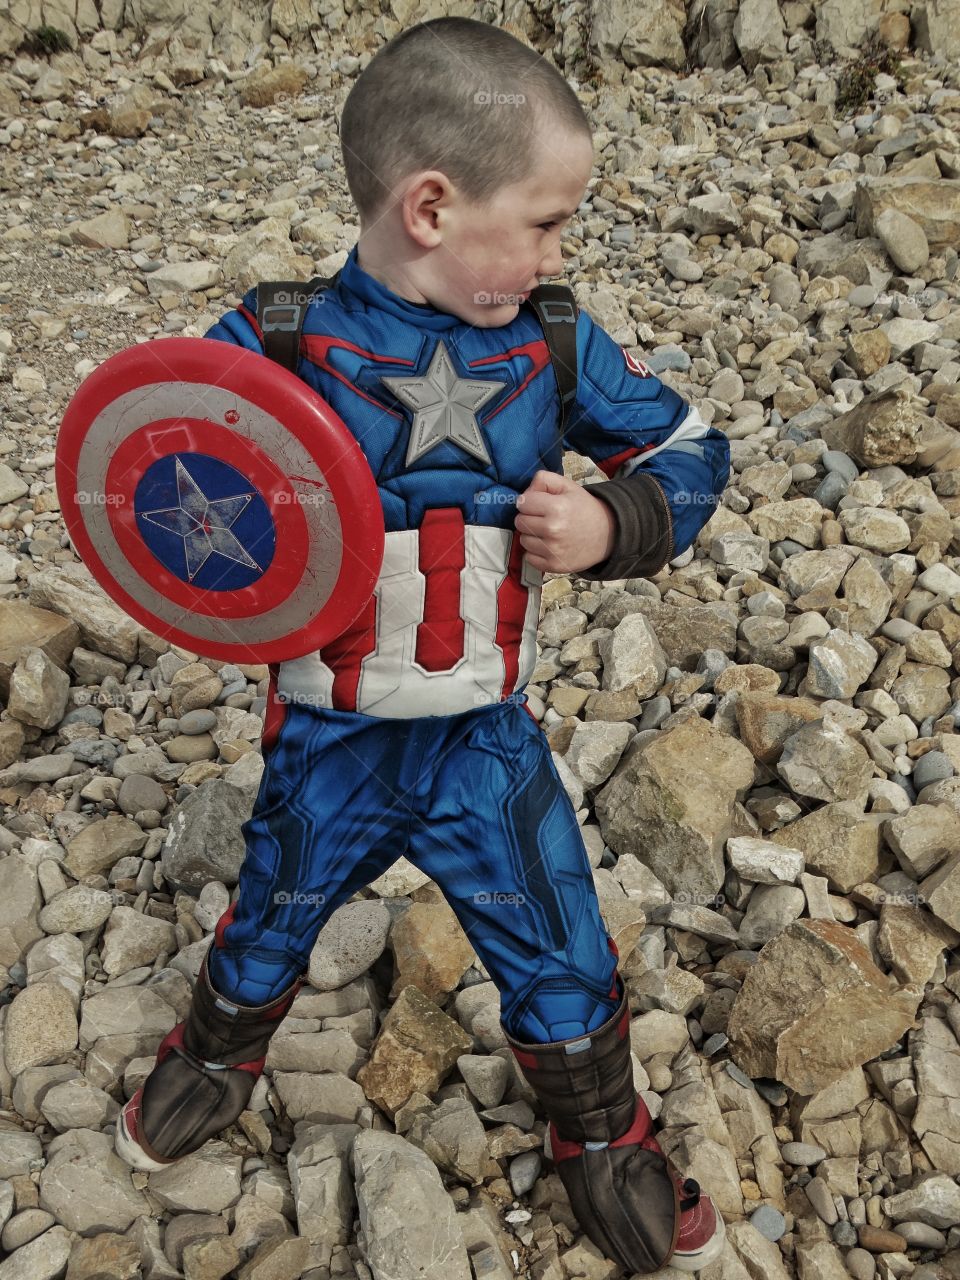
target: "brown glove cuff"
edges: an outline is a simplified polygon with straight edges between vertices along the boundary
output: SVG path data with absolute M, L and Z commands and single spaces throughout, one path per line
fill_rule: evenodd
M 666 496 L 660 484 L 650 473 L 639 470 L 629 476 L 588 486 L 591 495 L 606 503 L 613 511 L 617 529 L 614 545 L 607 559 L 592 566 L 578 571 L 578 576 L 602 581 L 654 576 L 674 557 L 672 520 Z

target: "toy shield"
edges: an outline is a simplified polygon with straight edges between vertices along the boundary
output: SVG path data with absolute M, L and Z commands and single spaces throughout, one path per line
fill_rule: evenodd
M 56 455 L 56 482 L 66 526 L 77 551 L 108 596 L 153 632 L 202 655 L 236 661 L 272 663 L 317 650 L 347 629 L 370 599 L 384 555 L 384 524 L 377 486 L 359 444 L 328 404 L 295 375 L 263 355 L 209 338 L 171 338 L 146 342 L 110 357 L 81 384 L 61 424 Z

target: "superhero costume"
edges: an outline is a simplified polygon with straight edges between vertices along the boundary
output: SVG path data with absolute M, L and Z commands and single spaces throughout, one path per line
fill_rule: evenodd
M 626 997 L 616 968 L 617 952 L 602 923 L 582 835 L 543 734 L 522 693 L 535 667 L 542 573 L 527 562 L 514 524 L 515 500 L 541 468 L 561 473 L 563 447 L 590 456 L 610 479 L 590 491 L 613 509 L 617 533 L 610 557 L 579 575 L 604 580 L 653 574 L 689 547 L 730 475 L 728 440 L 582 312 L 574 311 L 576 389 L 562 401 L 536 305 L 523 304 L 510 325 L 480 330 L 450 314 L 402 299 L 359 267 L 355 246 L 337 277 L 305 307 L 301 334 L 287 355 L 299 375 L 326 400 L 355 435 L 378 483 L 386 530 L 384 559 L 374 596 L 350 628 L 321 651 L 271 666 L 263 738 L 264 772 L 254 811 L 243 829 L 247 847 L 237 900 L 221 918 L 198 981 L 197 1010 L 161 1044 L 155 1073 L 124 1111 L 129 1134 L 159 1167 L 200 1144 L 243 1107 L 263 1064 L 267 1041 L 297 992 L 318 932 L 333 911 L 404 856 L 438 883 L 501 995 L 502 1025 L 515 1056 L 550 1118 L 554 1157 L 582 1226 L 607 1253 L 635 1271 L 682 1263 L 683 1233 L 713 1205 L 663 1161 L 647 1110 L 632 1087 Z M 254 289 L 205 336 L 264 352 L 263 300 Z M 214 1086 L 229 1075 L 235 1097 L 207 1102 L 196 1124 L 183 1128 L 191 1104 L 170 1092 L 177 1057 Z M 204 1015 L 234 1022 L 203 1038 Z M 597 1190 L 618 1197 L 619 1211 L 594 1204 Z M 685 1260 L 702 1263 L 696 1230 Z M 722 1223 L 705 1241 L 717 1246 Z

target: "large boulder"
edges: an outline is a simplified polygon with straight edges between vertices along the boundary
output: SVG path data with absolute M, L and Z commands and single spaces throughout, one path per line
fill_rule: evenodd
M 912 1025 L 923 989 L 920 985 L 899 986 L 877 968 L 855 932 L 832 920 L 797 920 L 764 947 L 756 964 L 748 971 L 731 1011 L 728 1027 L 732 1059 L 750 1076 L 775 1078 L 804 1096 L 811 1094 L 837 1081 L 845 1072 L 872 1059 L 896 1043 Z

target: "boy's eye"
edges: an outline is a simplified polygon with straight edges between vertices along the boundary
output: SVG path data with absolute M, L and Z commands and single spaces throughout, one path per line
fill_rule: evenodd
M 539 224 L 540 227 L 545 230 L 549 230 L 550 229 L 558 224 L 554 222 L 548 222 L 543 224 Z

